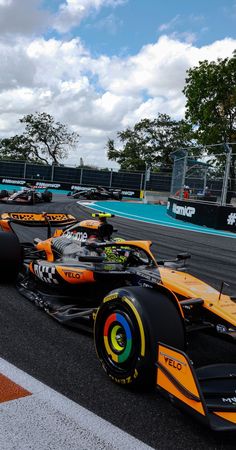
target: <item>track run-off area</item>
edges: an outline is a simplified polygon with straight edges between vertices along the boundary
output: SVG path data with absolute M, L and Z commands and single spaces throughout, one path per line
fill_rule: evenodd
M 64 423 L 70 431 L 60 443 L 60 449 L 71 448 L 89 450 L 93 446 L 88 441 L 74 441 L 73 447 L 69 446 L 69 437 L 76 436 L 72 425 L 76 405 L 101 418 L 100 426 L 105 428 L 106 424 L 117 427 L 107 429 L 107 433 L 113 432 L 117 439 L 112 439 L 109 449 L 141 449 L 142 443 L 155 449 L 235 449 L 235 433 L 216 433 L 209 430 L 172 406 L 169 402 L 154 391 L 134 392 L 112 383 L 101 368 L 94 349 L 93 338 L 89 335 L 62 326 L 21 296 L 12 285 L 0 285 L 0 356 L 6 363 L 7 371 L 6 375 L 10 378 L 12 373 L 13 381 L 19 382 L 14 367 L 20 369 L 21 377 L 24 372 L 40 382 L 41 389 L 51 395 L 52 404 L 56 403 L 55 391 L 73 403 L 73 411 Z M 127 202 L 98 202 L 92 205 L 78 204 L 76 200 L 64 195 L 54 195 L 53 202 L 49 204 L 39 204 L 32 206 L 0 205 L 0 212 L 10 211 L 59 212 L 70 213 L 81 219 L 91 217 L 91 212 L 99 210 L 111 212 L 117 216 L 109 220 L 117 230 L 117 235 L 129 239 L 144 239 L 153 241 L 153 252 L 159 259 L 174 258 L 179 252 L 188 252 L 192 255 L 188 264 L 189 272 L 219 289 L 221 282 L 226 281 L 229 294 L 236 295 L 236 261 L 235 257 L 236 245 L 235 235 L 199 227 L 196 229 L 177 226 L 172 218 L 168 223 L 162 219 L 166 216 L 165 207 L 157 205 L 144 205 Z M 201 333 L 191 336 L 188 351 L 196 366 L 222 362 L 236 362 L 236 345 L 210 335 Z M 10 411 L 3 406 L 19 402 L 19 407 L 15 406 L 15 414 L 22 414 L 23 403 L 29 401 L 29 397 L 25 396 L 21 399 L 0 403 L 0 429 L 6 426 L 7 421 L 11 422 L 11 444 L 5 443 L 4 450 L 16 448 L 20 450 L 31 448 L 37 449 L 58 448 L 58 441 L 47 445 L 47 429 L 54 426 L 56 419 L 51 413 L 47 419 L 50 427 L 43 426 L 43 409 L 37 420 L 45 439 L 36 447 L 33 438 L 34 428 L 27 428 L 28 440 L 21 448 L 19 440 L 14 447 L 14 431 L 17 437 L 17 427 L 11 419 Z M 31 241 L 35 237 L 46 238 L 46 230 L 35 228 L 17 227 L 21 241 Z M 117 428 L 125 432 L 127 440 L 122 442 Z M 154 217 L 150 217 L 147 211 L 149 206 L 155 211 Z M 47 398 L 45 393 L 39 401 L 46 403 Z M 26 384 L 21 386 L 30 391 L 33 387 Z M 91 432 L 91 424 L 88 418 L 88 432 Z M 61 408 L 58 417 L 59 423 L 63 412 Z M 86 429 L 86 421 L 82 421 L 81 427 Z M 27 406 L 33 415 L 34 408 Z M 143 212 L 137 213 L 137 205 Z
M 236 233 L 226 232 L 206 227 L 196 225 L 172 218 L 167 213 L 166 206 L 162 205 L 147 204 L 127 202 L 126 203 L 122 202 L 107 201 L 104 206 L 104 202 L 95 201 L 97 202 L 90 203 L 81 202 L 82 206 L 84 203 L 88 207 L 98 210 L 102 209 L 107 212 L 124 218 L 167 227 L 189 231 L 193 231 L 197 233 L 212 234 L 218 236 L 236 238 Z

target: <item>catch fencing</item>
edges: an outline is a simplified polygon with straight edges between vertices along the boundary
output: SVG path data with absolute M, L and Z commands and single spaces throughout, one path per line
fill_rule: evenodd
M 154 172 L 150 171 L 135 172 L 113 169 L 92 169 L 92 168 L 34 164 L 20 161 L 0 161 L 0 182 L 13 185 L 16 180 L 20 185 L 22 180 L 33 182 L 38 186 L 42 184 L 58 189 L 65 189 L 70 190 L 76 187 L 85 186 L 90 187 L 99 186 L 122 189 L 123 195 L 139 198 L 142 191 L 152 191 L 165 194 L 167 198 L 169 195 L 183 199 L 185 189 L 187 185 L 191 199 L 205 200 L 221 204 L 236 204 L 236 182 L 234 173 L 236 172 L 236 143 L 232 144 L 222 144 L 200 148 L 178 150 L 173 153 L 173 172 L 170 166 L 167 171 Z
M 138 172 L 120 171 L 113 169 L 106 170 L 92 169 L 81 167 L 77 168 L 65 166 L 45 165 L 27 163 L 27 162 L 0 161 L 0 178 L 3 183 L 10 184 L 17 180 L 23 180 L 32 181 L 38 184 L 49 184 L 56 188 L 61 189 L 61 188 L 70 190 L 75 186 L 96 186 L 100 185 L 107 188 L 120 188 L 125 191 L 130 193 L 130 196 L 140 197 L 140 192 L 144 189 L 152 191 L 164 191 L 169 192 L 171 184 L 171 173 L 151 173 L 149 181 L 145 181 L 145 172 Z
M 222 205 L 236 203 L 236 182 L 235 178 L 236 166 L 236 142 L 229 144 L 222 144 L 200 148 L 185 149 L 177 150 L 173 155 L 174 161 L 171 188 L 171 196 L 181 199 L 185 198 L 189 198 L 197 200 L 206 200 L 209 202 L 216 202 Z

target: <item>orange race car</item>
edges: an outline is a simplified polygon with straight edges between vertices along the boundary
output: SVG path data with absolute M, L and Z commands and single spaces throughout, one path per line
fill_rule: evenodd
M 137 387 L 152 383 L 174 403 L 192 414 L 216 430 L 236 429 L 236 364 L 218 364 L 199 368 L 195 370 L 186 353 L 186 335 L 190 330 L 209 329 L 229 339 L 236 339 L 236 304 L 234 299 L 220 292 L 186 272 L 185 264 L 188 254 L 180 254 L 174 261 L 157 261 L 151 251 L 151 242 L 119 239 L 112 239 L 113 227 L 107 220 L 108 214 L 95 214 L 93 219 L 80 221 L 70 214 L 46 213 L 41 214 L 8 212 L 0 215 L 1 280 L 17 278 L 17 287 L 20 293 L 62 323 L 79 328 L 93 329 L 96 352 L 108 376 L 117 383 Z M 48 227 L 48 238 L 44 240 L 35 238 L 33 243 L 20 243 L 14 229 L 16 224 L 39 227 Z M 53 231 L 53 227 L 60 227 Z

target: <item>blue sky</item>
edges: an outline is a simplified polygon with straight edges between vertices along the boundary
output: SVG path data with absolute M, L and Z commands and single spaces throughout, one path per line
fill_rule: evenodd
M 236 46 L 236 0 L 201 0 L 197 2 L 192 0 L 65 0 L 0 0 L 0 137 L 10 136 L 23 132 L 19 120 L 23 115 L 39 111 L 48 113 L 80 135 L 79 148 L 70 149 L 66 163 L 76 166 L 81 156 L 87 165 L 113 167 L 115 162 L 107 160 L 106 145 L 108 138 L 116 138 L 117 132 L 133 125 L 143 118 L 155 118 L 158 113 L 165 113 L 177 120 L 183 118 L 185 113 L 185 98 L 183 94 L 187 70 L 205 59 L 210 61 L 231 56 Z
M 200 46 L 213 43 L 214 41 L 222 39 L 226 37 L 236 37 L 236 0 L 200 0 L 197 2 L 193 0 L 168 0 L 164 1 L 156 0 L 128 0 L 119 5 L 115 8 L 107 5 L 99 11 L 93 11 L 90 16 L 80 22 L 80 26 L 72 29 L 69 36 L 75 36 L 79 35 L 94 55 L 105 54 L 110 55 L 126 55 L 135 54 L 144 45 L 154 42 L 164 33 L 183 39 L 191 39 Z M 52 0 L 46 4 L 52 4 L 54 11 L 60 2 Z

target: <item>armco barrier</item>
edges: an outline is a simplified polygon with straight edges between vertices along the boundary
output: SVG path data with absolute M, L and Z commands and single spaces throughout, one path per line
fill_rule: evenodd
M 168 197 L 167 210 L 168 215 L 180 220 L 191 223 L 212 228 L 230 231 L 236 233 L 236 208 L 230 205 L 228 206 L 221 206 L 218 204 L 204 202 L 191 200 L 182 200 L 171 197 Z

